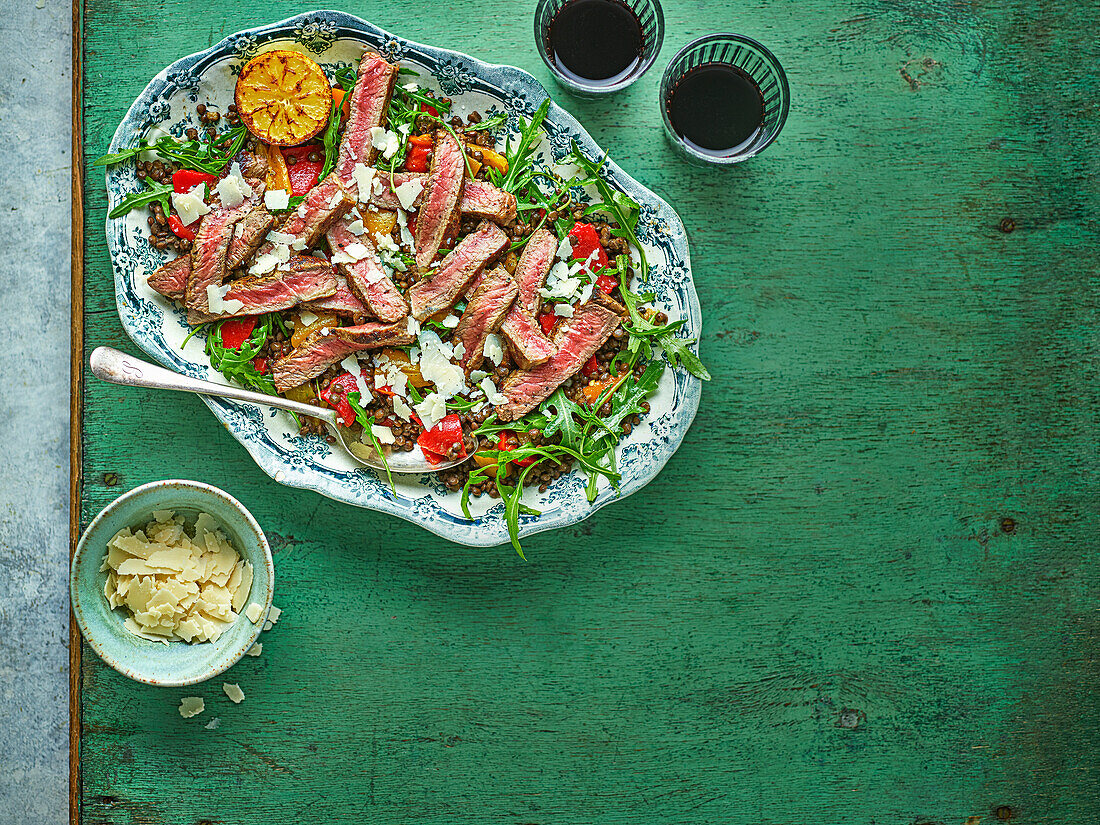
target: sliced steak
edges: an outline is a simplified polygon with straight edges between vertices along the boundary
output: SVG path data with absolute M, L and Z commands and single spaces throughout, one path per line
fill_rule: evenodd
M 489 183 L 475 179 L 466 181 L 458 207 L 463 215 L 490 220 L 502 225 L 509 225 L 516 219 L 518 206 L 516 197 L 512 194 L 496 187 Z
M 191 267 L 191 258 L 189 254 L 183 254 L 169 261 L 149 275 L 147 282 L 151 289 L 172 300 L 182 301 L 185 293 L 186 283 Z
M 597 303 L 589 303 L 578 309 L 573 318 L 566 320 L 559 328 L 553 339 L 556 351 L 549 360 L 533 369 L 513 371 L 505 380 L 500 392 L 507 397 L 507 401 L 495 409 L 500 420 L 509 421 L 517 419 L 549 397 L 565 380 L 577 372 L 602 345 L 618 325 L 621 319 L 616 313 Z
M 327 237 L 332 255 L 346 251 L 351 244 L 360 243 L 367 247 L 369 255 L 353 262 L 340 262 L 337 267 L 344 276 L 351 291 L 369 310 L 371 314 L 383 321 L 396 321 L 407 316 L 409 309 L 405 299 L 379 263 L 373 242 L 368 233 L 357 236 L 348 229 L 348 220 L 340 219 L 328 230 Z
M 386 115 L 395 81 L 398 73 L 398 67 L 387 62 L 375 53 L 365 53 L 360 62 L 356 84 L 351 94 L 349 105 L 349 116 L 341 141 L 335 171 L 346 184 L 351 184 L 354 167 L 358 162 L 370 166 L 376 153 L 371 141 L 371 129 L 382 125 Z
M 345 189 L 334 172 L 312 188 L 298 208 L 289 215 L 278 229 L 281 233 L 294 236 L 296 240 L 304 242 L 304 248 L 311 248 L 315 246 L 322 235 L 338 220 L 346 214 L 356 204 L 356 200 Z M 267 241 L 259 248 L 257 255 L 269 254 L 274 248 L 276 244 Z
M 554 234 L 544 228 L 539 228 L 529 239 L 517 263 L 514 274 L 519 286 L 519 303 L 533 314 L 538 314 L 542 300 L 539 292 L 544 286 L 558 247 L 558 241 Z
M 478 288 L 471 297 L 455 329 L 453 340 L 462 344 L 465 349 L 460 363 L 467 372 L 480 367 L 484 358 L 484 347 L 487 336 L 499 328 L 519 292 L 518 284 L 509 272 L 501 266 L 487 272 Z
M 228 250 L 227 261 L 229 269 L 236 269 L 250 259 L 263 242 L 266 235 L 273 225 L 276 219 L 262 204 L 258 204 L 240 221 L 236 225 Z
M 252 315 L 289 309 L 301 303 L 313 301 L 334 295 L 338 286 L 334 270 L 326 261 L 308 256 L 294 256 L 281 268 L 266 274 L 242 278 L 232 282 L 223 300 L 228 301 L 239 301 L 244 305 L 233 312 L 216 315 L 191 311 L 187 321 L 193 325 L 225 317 Z
M 236 223 L 246 216 L 254 206 L 247 200 L 234 207 L 216 206 L 202 218 L 193 243 L 191 257 L 192 261 L 185 288 L 184 304 L 191 310 L 204 314 L 208 312 L 207 286 L 221 286 L 228 274 L 227 253 Z
M 314 311 L 325 311 L 356 319 L 365 318 L 371 314 L 369 309 L 352 293 L 344 276 L 336 273 L 337 288 L 333 295 L 313 301 L 301 304 L 302 308 Z
M 324 372 L 328 367 L 355 352 L 389 346 L 406 346 L 415 342 L 415 336 L 409 333 L 405 322 L 399 322 L 392 324 L 368 323 L 356 326 L 329 329 L 326 336 L 323 329 L 311 333 L 300 346 L 273 363 L 273 373 L 276 389 L 283 391 L 298 386 Z
M 501 332 L 507 342 L 514 361 L 523 369 L 529 370 L 546 362 L 552 357 L 555 351 L 554 344 L 543 334 L 535 317 L 517 299 L 506 315 L 501 327 Z
M 420 281 L 411 287 L 407 293 L 414 317 L 421 322 L 439 311 L 450 308 L 465 291 L 471 281 L 486 264 L 507 246 L 509 238 L 498 226 L 484 220 L 474 232 L 463 238 L 441 263 L 437 272 L 429 278 Z
M 451 133 L 440 129 L 436 133 L 431 165 L 417 218 L 414 236 L 416 265 L 423 270 L 430 265 L 441 245 L 449 223 L 457 219 L 457 210 L 465 173 L 465 155 L 462 147 Z
M 523 369 L 531 369 L 547 361 L 554 354 L 554 346 L 543 334 L 535 318 L 541 307 L 542 299 L 539 291 L 544 285 L 558 246 L 557 238 L 543 227 L 532 234 L 517 263 L 514 275 L 518 284 L 519 294 L 502 324 L 502 332 L 509 344 L 514 359 Z
M 463 186 L 458 208 L 461 214 L 493 221 L 502 225 L 508 225 L 515 220 L 517 213 L 517 200 L 515 196 L 498 188 L 487 182 L 475 179 L 467 178 Z M 419 179 L 426 183 L 427 176 L 422 173 L 399 172 L 393 174 L 392 185 L 389 175 L 380 175 L 378 179 L 383 185 L 379 194 L 372 193 L 370 199 L 371 204 L 382 209 L 395 210 L 401 207 L 395 188 L 412 179 Z M 423 198 L 423 189 L 410 206 L 418 206 Z

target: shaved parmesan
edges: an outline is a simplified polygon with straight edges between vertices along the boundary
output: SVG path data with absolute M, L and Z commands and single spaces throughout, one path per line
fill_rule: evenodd
M 445 398 L 436 392 L 428 395 L 421 403 L 414 405 L 415 410 L 420 418 L 425 429 L 430 430 L 436 426 L 447 414 Z
M 555 305 L 554 310 L 554 314 L 560 317 L 572 318 L 574 315 L 574 309 L 572 305 L 567 303 L 560 303 Z
M 223 683 L 223 690 L 228 698 L 234 703 L 238 704 L 242 702 L 245 696 L 238 683 Z
M 274 244 L 279 244 L 288 245 L 293 243 L 298 239 L 295 235 L 281 232 L 276 230 L 272 230 L 266 235 L 266 240 Z
M 572 239 L 568 234 L 561 240 L 556 253 L 556 258 L 563 261 L 567 261 L 571 258 L 573 248 Z
M 288 209 L 290 194 L 288 191 L 281 189 L 269 189 L 264 194 L 264 204 L 267 209 L 274 211 L 282 211 Z
M 361 236 L 367 231 L 361 219 L 357 219 L 347 224 L 347 228 L 350 233 L 356 236 Z
M 392 399 L 393 410 L 398 417 L 407 422 L 411 421 L 412 415 L 412 410 L 408 404 L 399 396 L 394 396 Z
M 219 717 L 214 717 L 203 727 L 207 730 L 215 730 L 221 726 L 221 722 Z
M 254 578 L 251 563 L 242 560 L 215 520 L 207 514 L 200 514 L 192 530 L 186 530 L 182 517 L 167 511 L 159 511 L 144 528 L 136 531 L 124 528 L 109 541 L 103 568 L 109 573 L 103 594 L 112 609 L 120 608 L 129 612 L 122 624 L 134 635 L 153 641 L 179 641 L 194 642 L 215 641 L 238 617 L 237 609 L 245 603 Z
M 231 208 L 240 205 L 248 197 L 252 195 L 252 189 L 242 176 L 239 163 L 233 162 L 229 175 L 219 180 L 215 187 L 223 206 Z
M 485 337 L 484 354 L 494 365 L 499 366 L 503 360 L 504 352 L 503 342 L 498 334 L 492 333 Z
M 371 432 L 380 444 L 391 444 L 395 443 L 395 437 L 393 431 L 390 427 L 381 425 L 371 425 Z
M 304 326 L 310 326 L 319 320 L 319 316 L 307 310 L 302 310 L 299 314 L 299 318 Z
M 456 328 L 459 322 L 459 317 L 453 314 L 450 314 L 442 320 L 442 325 L 447 328 L 452 329 Z
M 257 657 L 261 655 L 263 646 L 261 642 L 256 642 L 247 652 L 246 650 L 246 655 L 253 657 Z
M 200 217 L 210 212 L 210 207 L 204 202 L 205 184 L 200 183 L 185 193 L 173 193 L 171 197 L 172 205 L 181 221 L 186 226 L 192 224 Z
M 259 624 L 263 616 L 263 607 L 259 604 L 255 602 L 251 602 L 246 608 L 244 612 L 245 616 L 254 624 Z
M 405 210 L 409 210 L 423 191 L 423 184 L 421 180 L 417 178 L 411 178 L 406 181 L 395 188 L 394 191 L 402 208 Z
M 205 708 L 204 700 L 200 697 L 183 697 L 180 702 L 179 713 L 183 718 L 190 718 L 203 712 Z
M 254 275 L 264 274 L 275 269 L 280 262 L 279 258 L 275 255 L 271 253 L 262 253 L 256 257 L 252 265 L 249 269 L 249 274 Z
M 352 178 L 356 185 L 358 194 L 359 201 L 365 203 L 369 202 L 372 189 L 375 180 L 376 170 L 367 166 L 362 163 L 356 163 L 352 172 Z

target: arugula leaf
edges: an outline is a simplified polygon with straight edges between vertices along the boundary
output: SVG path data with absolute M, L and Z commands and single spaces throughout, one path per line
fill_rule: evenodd
M 495 130 L 504 124 L 507 120 L 507 115 L 504 113 L 499 113 L 484 119 L 478 123 L 469 125 L 465 127 L 465 131 L 470 132 L 488 130 Z
M 126 214 L 136 208 L 145 207 L 155 202 L 160 202 L 166 216 L 171 210 L 169 198 L 173 191 L 172 185 L 159 183 L 146 177 L 140 179 L 146 188 L 145 191 L 126 195 L 115 208 L 110 211 L 108 218 L 116 218 Z
M 567 397 L 563 389 L 559 387 L 540 407 L 540 411 L 546 416 L 547 423 L 542 429 L 544 437 L 549 438 L 560 433 L 563 447 L 574 448 L 581 438 L 581 429 L 574 418 L 574 414 L 583 415 L 583 411 L 579 405 Z
M 324 180 L 335 166 L 339 151 L 339 131 L 342 120 L 342 106 L 338 107 L 333 99 L 330 110 L 330 117 L 322 141 L 325 152 L 325 160 L 318 180 Z
M 247 131 L 243 124 L 213 138 L 180 141 L 169 135 L 162 136 L 151 144 L 142 138 L 135 146 L 118 153 L 105 155 L 93 162 L 92 166 L 111 165 L 137 156 L 149 150 L 161 157 L 175 162 L 186 168 L 216 175 L 221 173 L 225 167 L 240 150 L 243 145 Z
M 388 462 L 379 442 L 370 427 L 375 423 L 373 416 L 369 416 L 361 405 L 361 393 L 354 391 L 347 394 L 346 398 L 356 415 L 356 420 L 363 429 L 363 433 L 369 437 L 372 444 L 383 465 L 392 494 L 396 497 L 396 492 L 391 471 Z

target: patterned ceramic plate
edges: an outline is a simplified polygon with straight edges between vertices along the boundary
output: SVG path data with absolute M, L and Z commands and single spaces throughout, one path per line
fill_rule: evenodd
M 232 35 L 206 51 L 182 58 L 157 75 L 133 104 L 111 141 L 111 153 L 133 146 L 139 138 L 168 133 L 179 136 L 195 122 L 195 103 L 205 101 L 224 111 L 232 101 L 236 75 L 245 61 L 268 48 L 296 49 L 312 55 L 329 75 L 359 58 L 365 46 L 420 72 L 419 82 L 453 99 L 455 114 L 507 112 L 514 132 L 520 116 L 529 116 L 549 95 L 530 74 L 514 67 L 488 64 L 460 53 L 406 41 L 352 15 L 321 10 Z M 300 437 L 286 413 L 205 397 L 204 401 L 265 472 L 281 484 L 314 490 L 333 499 L 399 516 L 457 543 L 485 547 L 509 540 L 501 502 L 484 497 L 472 500 L 472 522 L 462 515 L 459 497 L 431 475 L 397 477 L 396 498 L 378 474 L 357 467 L 318 437 Z M 648 416 L 619 446 L 620 492 L 603 483 L 594 504 L 585 499 L 585 480 L 579 472 L 560 477 L 544 494 L 530 489 L 523 500 L 542 514 L 519 517 L 520 537 L 580 522 L 603 506 L 637 491 L 654 477 L 680 444 L 700 404 L 700 382 L 681 370 L 666 370 Z M 114 268 L 118 312 L 126 331 L 139 347 L 161 363 L 191 376 L 224 381 L 209 365 L 197 337 L 181 347 L 188 330 L 183 311 L 151 290 L 145 280 L 167 257 L 147 242 L 146 211 L 136 209 L 124 217 L 107 221 L 106 234 Z M 674 319 L 687 318 L 684 334 L 697 339 L 701 332 L 700 310 L 691 277 L 686 231 L 672 208 L 609 161 L 603 170 L 608 181 L 643 205 L 637 232 L 652 270 L 646 288 L 656 293 L 656 303 Z M 583 153 L 597 161 L 605 155 L 575 119 L 560 107 L 551 103 L 539 152 L 542 162 L 571 173 L 559 164 L 574 140 Z M 110 207 L 140 188 L 132 162 L 109 167 L 106 180 Z

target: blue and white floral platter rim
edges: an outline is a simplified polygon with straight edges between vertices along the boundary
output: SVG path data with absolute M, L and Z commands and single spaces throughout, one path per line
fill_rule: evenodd
M 420 72 L 417 82 L 452 98 L 456 114 L 508 112 L 511 130 L 549 96 L 533 75 L 512 66 L 488 64 L 465 54 L 405 40 L 357 17 L 342 12 L 325 10 L 304 13 L 280 22 L 238 32 L 206 50 L 182 58 L 158 74 L 134 102 L 112 139 L 110 153 L 132 147 L 140 137 L 166 133 L 180 135 L 195 122 L 194 107 L 200 100 L 224 110 L 232 100 L 234 78 L 245 61 L 268 48 L 290 48 L 310 54 L 329 74 L 359 58 L 365 46 Z M 464 518 L 458 493 L 452 493 L 433 475 L 396 477 L 396 497 L 380 474 L 360 468 L 316 436 L 301 437 L 286 413 L 204 396 L 203 400 L 264 471 L 279 483 L 320 493 L 335 500 L 398 516 L 449 540 L 469 546 L 493 546 L 509 541 L 501 502 L 484 497 L 471 500 L 472 521 Z M 682 370 L 666 370 L 657 392 L 650 398 L 651 412 L 616 448 L 622 478 L 617 492 L 602 480 L 594 503 L 586 501 L 584 477 L 577 471 L 560 477 L 543 494 L 530 487 L 523 500 L 542 514 L 519 516 L 519 537 L 576 524 L 609 503 L 627 497 L 652 480 L 678 448 L 698 411 L 702 383 Z M 147 287 L 146 277 L 168 258 L 147 241 L 146 210 L 135 210 L 120 218 L 106 220 L 106 234 L 114 270 L 117 308 L 126 332 L 142 350 L 165 366 L 196 377 L 225 382 L 210 366 L 197 336 L 181 347 L 188 330 L 182 310 Z M 674 318 L 687 318 L 683 334 L 697 340 L 701 333 L 701 312 L 691 276 L 687 235 L 676 211 L 609 160 L 602 169 L 607 180 L 643 206 L 637 232 L 650 265 L 649 282 L 641 286 L 656 294 L 655 304 Z M 587 157 L 599 161 L 605 153 L 570 114 L 551 101 L 539 151 L 541 161 L 558 169 L 573 140 Z M 132 162 L 107 167 L 106 181 L 110 208 L 140 187 Z

